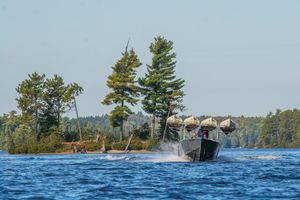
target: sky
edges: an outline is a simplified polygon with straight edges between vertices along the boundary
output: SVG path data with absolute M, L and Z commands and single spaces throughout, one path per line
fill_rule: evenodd
M 183 1 L 179 0 L 126 0 L 87 0 L 53 0 L 49 1 L 31 0 L 0 0 L 0 114 L 5 113 L 18 108 L 15 99 L 18 95 L 14 88 L 32 72 L 45 73 L 49 78 L 56 74 L 62 76 L 66 83 L 76 82 L 84 88 L 84 92 L 77 100 L 80 116 L 90 116 L 106 114 L 112 110 L 111 106 L 102 105 L 101 102 L 109 90 L 106 85 L 107 76 L 111 73 L 111 68 L 121 56 L 121 52 L 124 51 L 128 38 L 130 38 L 129 47 L 135 50 L 143 64 L 138 71 L 139 76 L 144 76 L 147 64 L 151 64 L 151 56 L 149 46 L 156 36 L 162 36 L 174 42 L 174 51 L 177 55 L 176 76 L 186 80 L 184 103 L 187 109 L 183 114 L 189 115 L 234 116 L 263 116 L 278 109 L 287 109 L 300 108 L 300 0 L 253 0 L 249 1 L 237 0 L 214 0 L 210 1 L 198 0 Z M 142 110 L 140 104 L 132 108 L 136 112 Z M 68 115 L 75 116 L 75 112 L 71 111 Z

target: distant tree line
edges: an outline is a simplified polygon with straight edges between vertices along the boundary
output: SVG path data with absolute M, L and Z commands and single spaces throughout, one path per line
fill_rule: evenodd
M 236 131 L 231 134 L 226 136 L 226 135 L 220 132 L 219 135 L 219 140 L 222 146 L 228 148 L 236 148 L 238 147 L 251 148 L 256 146 L 264 119 L 263 117 L 231 117 L 240 124 L 240 128 Z M 103 116 L 85 117 L 79 118 L 80 123 L 82 128 L 83 140 L 93 140 L 99 135 L 108 137 L 110 140 L 118 142 L 119 138 L 119 128 L 110 126 L 109 119 L 109 115 L 101 115 Z M 136 113 L 129 116 L 124 126 L 124 136 L 127 137 L 132 133 L 138 138 L 142 140 L 146 140 L 151 138 L 151 128 L 149 125 L 152 120 L 150 116 L 144 115 L 140 112 Z M 70 142 L 79 140 L 79 136 L 77 128 L 76 119 L 70 119 L 66 117 L 62 119 L 62 124 L 64 141 Z M 219 123 L 228 117 L 221 117 L 214 117 Z M 217 136 L 215 132 L 211 132 L 211 136 L 213 139 L 217 139 Z M 199 119 L 202 120 L 210 116 L 199 116 Z M 158 125 L 156 131 L 159 131 Z M 181 116 L 184 118 L 186 116 Z
M 261 131 L 258 143 L 258 147 L 300 147 L 300 110 L 295 109 L 293 110 L 287 110 L 282 112 L 281 110 L 277 110 L 275 114 L 269 113 L 264 121 Z
M 231 134 L 226 136 L 225 134 L 219 132 L 219 140 L 222 146 L 226 148 L 236 148 L 241 147 L 245 148 L 262 147 L 266 148 L 277 147 L 300 147 L 300 132 L 299 123 L 300 110 L 289 110 L 282 112 L 277 111 L 277 114 L 270 114 L 266 117 L 231 117 L 239 124 L 240 128 Z M 0 149 L 14 148 L 16 144 L 20 149 L 20 144 L 32 143 L 36 140 L 30 129 L 25 129 L 20 116 L 13 111 L 0 117 Z M 84 117 L 79 118 L 83 140 L 94 140 L 98 136 L 104 136 L 111 142 L 118 142 L 119 138 L 119 128 L 110 126 L 109 115 L 101 115 L 103 116 Z M 124 136 L 126 137 L 133 133 L 135 137 L 144 140 L 151 138 L 151 128 L 150 126 L 152 118 L 139 112 L 136 114 L 131 114 L 124 125 Z M 61 120 L 60 131 L 60 141 L 70 142 L 79 140 L 79 134 L 76 119 L 70 119 L 64 116 Z M 48 148 L 48 150 L 54 150 L 53 145 L 59 145 L 53 141 L 59 140 L 57 134 L 53 134 L 46 139 L 42 139 L 43 148 Z M 229 116 L 223 117 L 215 117 L 218 123 Z M 216 140 L 217 137 L 216 133 L 212 132 L 211 137 Z M 209 116 L 200 116 L 199 119 L 202 120 Z

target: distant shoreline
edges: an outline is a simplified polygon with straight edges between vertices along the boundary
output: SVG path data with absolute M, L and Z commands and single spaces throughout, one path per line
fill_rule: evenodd
M 100 151 L 87 151 L 87 153 L 82 153 L 85 154 L 127 154 L 125 153 L 132 154 L 149 154 L 160 153 L 157 151 L 139 150 L 133 150 L 126 152 L 123 150 L 109 150 L 105 153 L 101 153 Z M 73 155 L 79 154 L 83 154 L 80 152 L 74 153 L 70 151 L 66 151 L 68 152 L 57 152 L 49 153 L 34 153 L 24 154 L 27 155 L 31 155 L 29 154 L 36 155 L 64 155 L 75 154 Z
M 146 150 L 133 150 L 126 152 L 123 150 L 108 150 L 107 152 L 103 153 L 102 154 L 99 150 L 95 151 L 87 151 L 86 153 L 82 153 L 79 151 L 76 153 L 71 152 L 73 151 L 57 152 L 51 152 L 45 153 L 47 152 L 41 153 L 15 153 L 11 154 L 3 150 L 0 150 L 0 152 L 5 153 L 12 155 L 66 155 L 75 154 L 73 155 L 80 154 L 100 154 L 104 155 L 115 154 L 156 154 L 162 152 L 158 150 L 154 151 Z M 253 148 L 222 148 L 223 150 L 226 149 L 235 149 L 233 150 L 246 149 L 258 150 L 267 149 L 300 149 L 299 147 L 278 147 L 266 148 L 262 148 L 255 147 Z

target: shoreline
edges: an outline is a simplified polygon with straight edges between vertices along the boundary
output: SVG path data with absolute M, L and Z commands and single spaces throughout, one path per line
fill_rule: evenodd
M 133 150 L 125 152 L 124 150 L 108 150 L 107 152 L 103 153 L 99 151 L 87 151 L 87 153 L 82 153 L 80 152 L 74 153 L 71 151 L 62 152 L 44 153 L 35 153 L 23 154 L 26 155 L 31 155 L 29 154 L 36 155 L 60 155 L 81 154 L 152 154 L 159 153 L 159 151 L 140 150 Z
M 71 150 L 63 152 L 57 152 L 31 153 L 15 153 L 11 154 L 3 150 L 0 150 L 0 152 L 4 152 L 11 155 L 61 155 L 80 154 L 108 154 L 106 155 L 113 154 L 156 154 L 162 152 L 158 150 L 154 151 L 146 150 L 133 150 L 126 152 L 123 150 L 108 150 L 108 151 L 104 153 L 100 152 L 100 150 L 94 151 L 87 151 L 87 153 L 81 153 L 80 151 L 76 153 L 73 153 Z M 256 147 L 254 148 L 221 148 L 224 150 L 228 149 L 235 150 L 245 149 L 258 150 L 278 149 L 300 149 L 300 147 L 280 147 L 264 148 L 260 148 Z

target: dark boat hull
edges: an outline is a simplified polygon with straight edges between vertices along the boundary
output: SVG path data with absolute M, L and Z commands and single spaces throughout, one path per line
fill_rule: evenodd
M 187 139 L 180 141 L 178 151 L 179 156 L 188 158 L 191 161 L 200 161 L 213 160 L 217 158 L 219 152 L 220 146 L 221 145 L 217 142 L 212 140 L 206 139 Z

